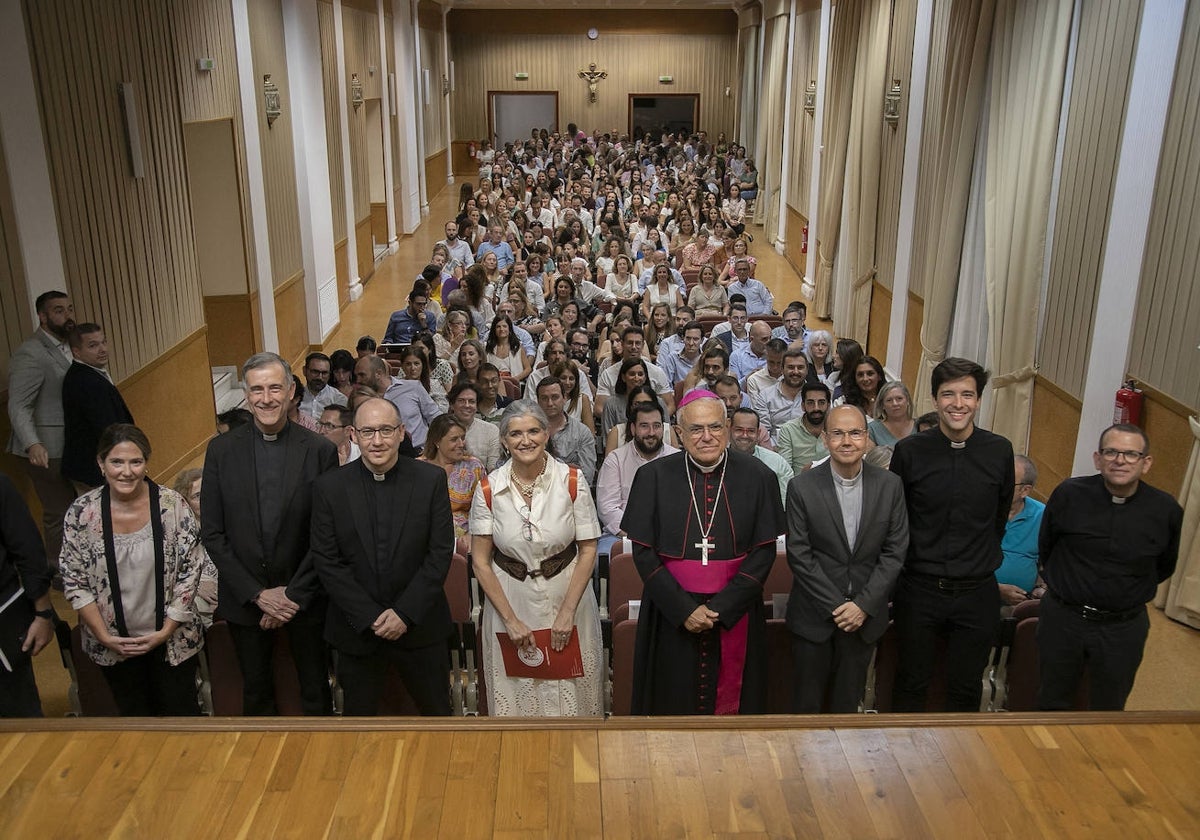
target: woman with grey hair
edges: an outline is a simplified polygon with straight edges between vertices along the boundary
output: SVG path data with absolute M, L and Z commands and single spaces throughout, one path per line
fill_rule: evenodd
M 490 714 L 514 716 L 599 716 L 602 712 L 601 640 L 597 601 L 590 585 L 600 527 L 591 495 L 579 469 L 558 461 L 549 451 L 549 419 L 534 402 L 516 401 L 504 411 L 499 426 L 501 441 L 511 458 L 480 482 L 473 499 L 470 520 L 474 572 L 487 597 L 482 618 L 482 659 Z M 564 660 L 573 663 L 578 646 L 578 668 L 567 677 L 537 676 L 539 671 Z
M 911 395 L 906 385 L 898 380 L 893 380 L 880 387 L 876 400 L 875 418 L 870 421 L 868 428 L 870 438 L 876 445 L 892 447 L 900 440 L 912 434 L 915 430 Z
M 831 386 L 830 379 L 836 373 L 833 359 L 834 347 L 832 335 L 828 331 L 822 330 L 810 331 L 805 347 L 805 351 L 809 364 L 808 379 L 815 381 L 819 381 Z

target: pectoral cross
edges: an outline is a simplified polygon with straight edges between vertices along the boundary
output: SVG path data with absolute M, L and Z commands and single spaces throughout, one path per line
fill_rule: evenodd
M 701 559 L 702 565 L 707 566 L 709 562 L 709 549 L 716 549 L 716 544 L 710 541 L 707 537 L 703 537 L 701 541 L 693 545 L 695 547 L 701 550 L 702 557 Z

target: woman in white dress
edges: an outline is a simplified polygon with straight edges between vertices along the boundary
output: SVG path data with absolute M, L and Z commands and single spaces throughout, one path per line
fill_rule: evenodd
M 470 517 L 473 569 L 486 597 L 482 618 L 482 662 L 490 714 L 509 716 L 599 716 L 602 712 L 601 638 L 597 602 L 590 584 L 600 528 L 592 498 L 582 474 L 548 454 L 548 418 L 533 402 L 517 401 L 506 409 L 500 421 L 501 441 L 512 459 L 492 472 L 475 491 Z M 520 649 L 532 651 L 538 647 L 533 631 L 549 628 L 550 650 L 563 651 L 574 632 L 578 635 L 584 676 L 570 679 L 543 679 L 507 676 L 497 634 L 504 633 Z

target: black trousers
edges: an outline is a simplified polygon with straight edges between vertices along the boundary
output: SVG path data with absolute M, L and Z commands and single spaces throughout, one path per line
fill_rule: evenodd
M 1043 710 L 1068 710 L 1073 708 L 1084 668 L 1089 672 L 1089 709 L 1099 711 L 1123 711 L 1142 659 L 1149 628 L 1149 619 L 1145 609 L 1131 619 L 1108 623 L 1088 620 L 1050 596 L 1041 600 L 1037 633 L 1040 667 L 1039 708 Z
M 305 715 L 319 716 L 332 714 L 332 698 L 329 682 L 328 655 L 321 622 L 292 620 L 278 630 L 266 631 L 257 626 L 229 624 L 230 633 L 238 658 L 243 680 L 243 714 L 249 716 L 272 716 L 277 714 L 273 661 L 277 632 L 287 632 L 301 693 L 301 706 Z
M 197 699 L 197 660 L 194 656 L 173 667 L 167 661 L 164 646 L 144 654 L 109 666 L 100 666 L 122 716 L 193 716 L 201 714 Z
M 868 670 L 875 645 L 866 643 L 859 632 L 849 633 L 835 629 L 830 638 L 822 642 L 814 642 L 799 636 L 794 636 L 793 645 L 796 679 L 793 706 L 793 712 L 799 714 L 817 714 L 822 712 L 825 696 L 829 695 L 829 713 L 856 714 L 865 691 Z
M 337 674 L 344 693 L 343 716 L 377 716 L 388 668 L 395 667 L 405 687 L 423 716 L 447 716 L 451 714 L 449 691 L 449 655 L 446 643 L 441 643 L 407 650 L 394 643 L 388 644 L 375 653 L 359 657 L 339 650 Z
M 42 717 L 43 714 L 31 659 L 28 655 L 22 655 L 19 661 L 13 662 L 14 671 L 10 672 L 0 666 L 0 717 L 6 718 L 21 717 Z
M 944 712 L 975 712 L 980 710 L 983 672 L 988 663 L 998 621 L 1000 602 L 998 586 L 993 578 L 969 589 L 957 591 L 940 590 L 935 581 L 902 574 L 895 593 L 893 615 L 898 647 L 898 661 L 891 708 L 896 712 L 922 712 L 926 710 L 927 691 L 936 665 L 936 645 L 939 634 L 946 637 L 946 695 Z

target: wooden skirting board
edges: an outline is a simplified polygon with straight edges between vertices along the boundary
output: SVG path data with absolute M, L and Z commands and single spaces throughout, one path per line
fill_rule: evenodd
M 416 838 L 709 836 L 966 838 L 995 836 L 1186 837 L 1200 835 L 1194 776 L 1200 761 L 1200 715 L 1126 713 L 1086 715 L 839 716 L 790 718 L 459 721 L 415 720 L 13 721 L 0 723 L 0 788 L 7 836 L 396 837 Z

